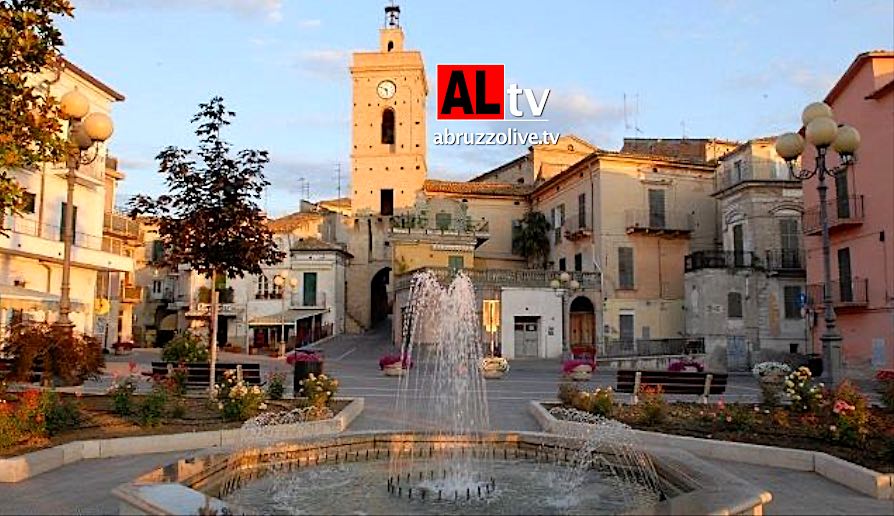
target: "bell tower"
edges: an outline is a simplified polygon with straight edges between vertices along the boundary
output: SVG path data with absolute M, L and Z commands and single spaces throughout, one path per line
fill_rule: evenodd
M 421 52 L 404 50 L 404 34 L 400 25 L 400 7 L 393 4 L 385 7 L 385 20 L 380 32 L 380 46 L 377 52 L 355 52 L 350 70 L 353 90 L 351 169 L 351 196 L 353 213 L 390 215 L 412 206 L 417 192 L 421 190 L 427 173 L 426 162 L 426 124 L 425 115 L 428 90 Z

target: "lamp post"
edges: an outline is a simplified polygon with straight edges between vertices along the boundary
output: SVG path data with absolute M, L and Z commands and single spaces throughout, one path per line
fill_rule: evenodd
M 94 145 L 105 141 L 113 134 L 113 125 L 109 116 L 100 112 L 89 113 L 90 105 L 88 99 L 77 90 L 71 90 L 60 98 L 61 115 L 69 122 L 67 130 L 66 174 L 67 186 L 66 205 L 63 222 L 63 265 L 59 309 L 59 318 L 55 324 L 70 331 L 73 327 L 70 317 L 71 308 L 70 289 L 71 263 L 71 250 L 73 243 L 74 227 L 74 193 L 76 182 L 76 174 L 79 166 L 92 164 L 99 155 L 99 149 Z M 92 156 L 87 155 L 90 148 L 95 148 Z
M 561 298 L 562 328 L 563 352 L 566 351 L 566 309 L 567 295 L 569 291 L 575 291 L 579 289 L 580 285 L 578 281 L 572 278 L 568 272 L 563 271 L 557 279 L 553 279 L 550 283 L 550 287 L 554 290 L 555 294 Z
M 279 356 L 285 356 L 286 339 L 285 338 L 285 322 L 286 300 L 286 288 L 287 284 L 292 292 L 298 285 L 298 279 L 291 276 L 291 279 L 285 271 L 273 277 L 273 281 L 276 286 L 280 287 L 281 292 L 282 308 L 280 315 L 281 331 L 281 335 L 279 347 Z
M 806 138 L 816 149 L 816 163 L 814 169 L 795 169 L 795 161 L 803 152 L 805 145 L 804 138 L 798 133 L 785 133 L 776 140 L 775 146 L 777 154 L 787 161 L 792 176 L 802 181 L 816 176 L 818 180 L 819 209 L 821 230 L 823 262 L 823 298 L 825 329 L 820 337 L 823 347 L 824 375 L 832 385 L 840 379 L 842 366 L 841 357 L 841 335 L 837 327 L 836 316 L 833 305 L 832 294 L 830 246 L 826 176 L 835 176 L 845 172 L 854 162 L 854 154 L 860 145 L 860 135 L 855 128 L 845 125 L 840 125 L 834 120 L 832 109 L 824 102 L 815 102 L 805 108 L 802 115 Z M 826 158 L 830 145 L 840 157 L 840 163 L 832 168 L 827 167 Z

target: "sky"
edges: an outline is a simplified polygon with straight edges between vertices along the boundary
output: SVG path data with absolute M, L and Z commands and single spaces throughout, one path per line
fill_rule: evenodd
M 859 52 L 894 48 L 894 0 L 623 0 L 539 1 L 403 0 L 399 2 L 406 48 L 422 51 L 430 86 L 427 120 L 430 144 L 434 132 L 468 127 L 435 120 L 436 64 L 504 63 L 507 82 L 539 91 L 549 87 L 548 122 L 536 128 L 579 135 L 602 149 L 619 150 L 624 137 L 748 139 L 798 129 L 802 106 L 822 98 Z M 110 145 L 127 177 L 119 189 L 119 202 L 137 193 L 160 194 L 165 189 L 154 158 L 167 145 L 195 148 L 196 141 L 190 119 L 200 104 L 219 94 L 237 117 L 224 135 L 237 149 L 256 148 L 270 151 L 267 175 L 272 184 L 259 204 L 273 217 L 298 210 L 302 177 L 309 186 L 311 199 L 334 198 L 337 192 L 336 167 L 341 165 L 341 192 L 349 192 L 351 103 L 350 56 L 353 51 L 378 49 L 378 29 L 383 25 L 385 0 L 74 0 L 75 18 L 61 21 L 66 57 L 127 97 L 113 108 L 115 132 Z M 524 147 L 428 146 L 429 178 L 465 180 L 524 153 Z M 472 130 L 493 130 L 483 122 Z

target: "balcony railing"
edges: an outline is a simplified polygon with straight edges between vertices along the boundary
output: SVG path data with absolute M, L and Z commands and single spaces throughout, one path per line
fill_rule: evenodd
M 566 239 L 573 241 L 590 237 L 593 233 L 592 225 L 589 218 L 585 215 L 584 217 L 574 216 L 567 219 L 562 227 Z
M 489 235 L 489 222 L 485 220 L 477 220 L 448 217 L 430 217 L 415 215 L 399 215 L 390 218 L 392 234 L 429 235 Z
M 743 182 L 752 181 L 796 181 L 791 175 L 785 163 L 781 162 L 763 162 L 757 168 L 751 163 L 743 163 L 737 171 L 731 163 L 729 169 L 723 168 L 715 175 L 715 191 L 721 191 Z
M 668 339 L 617 339 L 609 340 L 598 353 L 597 358 L 608 358 L 638 356 L 678 355 L 691 354 L 705 354 L 705 344 L 703 338 L 670 338 Z
M 475 286 L 511 286 L 534 287 L 549 287 L 552 280 L 558 279 L 563 271 L 541 270 L 474 269 L 463 269 L 462 272 L 468 276 Z M 408 289 L 414 274 L 425 270 L 432 271 L 440 282 L 445 283 L 453 280 L 457 274 L 458 270 L 445 267 L 432 267 L 410 271 L 398 276 L 395 281 L 395 290 Z M 595 272 L 569 272 L 571 278 L 578 281 L 582 288 L 599 288 L 599 274 Z
M 137 240 L 141 240 L 141 235 L 140 224 L 136 221 L 120 213 L 107 211 L 104 215 L 103 231 L 118 236 Z
M 62 230 L 59 226 L 48 224 L 39 224 L 35 221 L 15 216 L 6 216 L 4 227 L 8 232 L 32 236 L 52 241 L 62 242 Z M 110 241 L 106 241 L 104 237 L 76 231 L 74 235 L 73 245 L 77 247 L 127 256 L 126 250 L 122 247 L 117 248 Z
M 704 269 L 742 269 L 756 267 L 758 262 L 754 254 L 749 252 L 714 250 L 707 250 L 696 252 L 686 256 L 684 266 L 685 272 L 691 272 Z
M 805 269 L 804 251 L 800 249 L 778 249 L 776 250 L 768 250 L 766 253 L 766 269 L 770 271 L 779 272 L 793 272 L 803 273 Z
M 831 298 L 834 308 L 860 307 L 868 305 L 868 279 L 864 278 L 854 278 L 847 282 L 832 282 Z M 807 286 L 807 299 L 808 305 L 815 308 L 824 306 L 823 300 L 824 289 L 822 284 L 811 284 Z
M 829 199 L 826 203 L 830 230 L 837 228 L 862 224 L 864 219 L 864 207 L 862 194 L 848 197 Z M 802 224 L 804 235 L 816 235 L 821 234 L 822 228 L 820 218 L 820 206 L 817 204 L 804 211 Z
M 625 212 L 625 225 L 628 233 L 638 232 L 651 233 L 687 233 L 692 231 L 693 225 L 692 214 L 680 211 L 653 211 L 646 209 L 632 209 Z

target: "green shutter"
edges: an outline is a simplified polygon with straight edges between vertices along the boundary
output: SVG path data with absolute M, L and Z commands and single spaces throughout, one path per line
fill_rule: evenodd
M 303 276 L 303 306 L 317 306 L 317 272 L 305 272 Z

